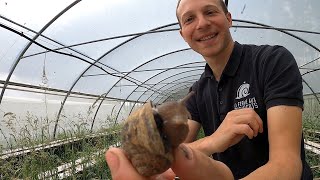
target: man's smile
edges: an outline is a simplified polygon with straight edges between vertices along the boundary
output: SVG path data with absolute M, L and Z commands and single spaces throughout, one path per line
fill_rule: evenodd
M 207 41 L 212 39 L 216 37 L 217 35 L 217 33 L 209 35 L 207 35 L 202 37 L 197 40 L 197 41 L 201 42 L 202 41 Z

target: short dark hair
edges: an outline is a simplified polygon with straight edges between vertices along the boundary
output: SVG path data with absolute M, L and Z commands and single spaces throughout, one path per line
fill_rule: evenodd
M 227 14 L 228 12 L 227 6 L 226 5 L 224 1 L 223 0 L 219 0 L 220 6 L 221 6 L 224 13 Z M 181 25 L 177 12 L 178 8 L 180 4 L 181 0 L 178 0 L 177 6 L 176 9 L 176 15 L 180 28 L 181 26 Z

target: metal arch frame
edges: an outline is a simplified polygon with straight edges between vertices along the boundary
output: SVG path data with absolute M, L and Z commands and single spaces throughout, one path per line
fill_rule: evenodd
M 71 54 L 69 54 L 57 51 L 58 50 L 51 49 L 41 44 L 21 33 L 7 26 L 0 23 L 0 27 L 1 27 L 19 35 L 33 43 L 47 50 L 47 51 L 44 52 L 48 52 L 48 51 L 64 55 L 69 56 L 75 58 L 92 65 L 113 76 L 117 77 L 121 77 L 122 76 L 114 75 L 112 74 L 114 73 L 110 73 L 101 67 L 95 64 L 93 64 L 89 61 L 84 59 L 84 58 Z M 67 48 L 79 54 L 92 60 L 95 60 L 90 57 L 80 52 L 67 47 L 60 43 L 46 37 L 46 36 L 40 35 L 54 42 L 63 46 L 65 46 L 57 49 L 63 49 Z M 102 63 L 99 63 L 117 72 L 120 72 L 116 70 Z M 16 24 L 21 27 L 26 28 L 10 20 L 6 19 L 4 19 L 9 21 L 12 23 Z M 131 80 L 127 79 L 127 80 L 132 82 L 136 84 L 136 83 Z M 137 81 L 139 81 L 133 78 L 131 78 Z M 20 59 L 27 57 L 25 56 Z M 4 84 L 4 83 L 5 82 L 1 83 Z M 11 83 L 9 82 L 8 82 L 9 84 Z M 41 54 L 40 52 L 39 54 Z
M 231 20 L 237 22 L 242 22 L 252 24 L 258 25 L 263 27 L 267 27 L 269 30 L 269 28 L 274 30 L 279 31 L 290 36 L 295 38 L 310 46 L 319 52 L 320 52 L 320 49 L 316 47 L 312 44 L 305 40 L 289 32 L 287 32 L 289 29 L 284 30 L 280 28 L 278 28 L 271 26 L 260 23 L 255 22 L 251 21 L 236 19 Z M 257 27 L 247 27 L 248 28 L 259 28 Z M 242 28 L 246 28 L 246 27 L 242 27 Z M 239 27 L 241 27 L 240 25 Z
M 141 67 L 160 58 L 173 54 L 189 50 L 192 48 L 184 48 L 186 49 L 181 49 L 164 54 L 161 55 L 145 62 L 136 67 L 130 72 L 126 74 L 125 75 L 124 77 L 119 79 L 107 92 L 101 95 L 102 96 L 104 96 L 98 106 L 95 113 L 91 127 L 91 132 L 95 121 L 95 119 L 100 108 L 103 102 L 107 96 L 116 85 L 122 80 L 126 77 L 130 75 L 130 73 L 135 72 L 133 71 Z M 128 97 L 133 93 L 131 92 L 124 101 L 125 103 L 128 99 Z M 124 104 L 122 104 L 118 112 L 122 109 L 123 105 Z M 146 81 L 142 82 L 141 81 L 141 85 L 145 83 Z M 141 86 L 138 86 L 133 92 L 138 88 Z M 160 91 L 157 93 L 161 93 Z M 118 118 L 118 115 L 117 116 Z M 117 121 L 117 118 L 116 119 Z
M 136 104 L 136 102 L 138 102 L 137 100 L 132 107 L 129 113 L 130 115 L 133 110 Z M 151 98 L 154 94 L 154 93 L 152 94 L 148 97 L 146 101 Z M 175 81 L 187 78 L 188 77 L 184 77 L 179 79 L 178 79 L 174 81 L 171 82 L 175 82 Z M 188 76 L 189 77 L 201 75 L 202 74 L 198 74 L 194 75 Z M 140 95 L 139 99 L 144 95 L 145 95 L 146 92 L 145 92 L 141 95 Z M 180 84 L 174 84 L 176 85 L 169 87 L 171 88 Z M 188 72 L 192 71 L 196 71 L 201 69 L 196 69 L 198 70 L 191 70 Z M 176 75 L 170 76 L 173 77 L 179 74 L 174 74 Z M 168 85 L 166 85 L 160 88 L 160 89 L 166 86 Z M 154 98 L 154 99 L 158 98 L 158 96 Z M 179 88 L 182 86 L 177 87 Z M 186 84 L 182 85 L 185 86 L 185 85 Z M 182 72 L 185 73 L 187 72 Z M 183 73 L 178 73 L 181 74 Z M 166 79 L 168 79 L 167 77 Z M 165 80 L 164 78 L 163 80 Z
M 203 72 L 199 73 L 201 74 L 195 74 L 183 77 L 183 78 L 176 79 L 173 81 L 171 82 L 174 82 L 184 79 L 197 76 L 198 77 L 199 75 L 200 77 Z M 160 100 L 164 97 L 165 97 L 164 95 L 163 97 L 159 97 L 161 98 L 156 102 L 153 103 L 155 104 L 159 104 Z M 177 86 L 177 84 L 176 84 L 172 86 L 171 86 L 166 89 L 167 90 L 173 87 Z M 154 101 L 160 96 L 158 95 L 152 100 Z M 159 89 L 161 89 L 168 86 L 169 84 L 163 86 Z M 169 93 L 165 94 L 168 95 L 168 94 Z
M 270 27 L 270 29 L 272 29 L 277 30 L 293 37 L 307 44 L 319 52 L 320 52 L 319 49 L 310 43 L 299 37 L 287 32 L 282 29 L 273 28 L 270 26 L 264 25 L 260 23 L 254 23 L 254 24 Z M 320 104 L 319 98 L 316 95 L 316 94 L 308 83 L 302 78 L 303 81 L 313 93 L 313 96 L 314 94 L 316 98 L 319 104 Z M 251 23 L 253 22 L 247 21 L 239 20 L 235 20 L 241 22 Z M 246 28 L 245 26 L 233 26 L 236 27 Z M 315 71 L 310 71 L 306 73 L 302 75 L 302 76 L 308 73 L 314 72 Z M 301 66 L 301 67 L 305 65 L 311 63 L 309 62 L 305 64 Z M 315 60 L 311 61 L 311 62 L 315 61 L 320 58 L 316 58 Z M 247 28 L 251 28 L 253 27 L 249 27 Z M 159 102 L 162 98 L 158 101 Z M 259 28 L 258 26 L 257 28 Z
M 185 51 L 192 49 L 190 48 L 184 48 L 186 49 L 181 49 L 174 51 L 164 54 L 161 55 L 157 57 L 153 58 L 152 59 L 145 62 L 136 67 L 131 71 L 129 73 L 125 74 L 125 76 L 117 81 L 108 91 L 109 92 L 104 93 L 106 94 L 106 97 L 112 89 L 122 80 L 137 69 L 144 66 L 145 65 L 158 59 L 169 55 Z M 142 82 L 141 85 L 142 85 L 146 82 Z M 158 93 L 160 93 L 159 91 Z
M 77 50 L 73 49 L 69 46 L 67 46 L 57 41 L 42 34 L 40 34 L 40 36 L 61 46 L 63 47 L 54 49 L 52 50 L 68 49 L 81 55 L 89 59 L 94 60 L 94 59 L 83 53 Z M 37 34 L 37 32 L 27 27 L 20 24 L 9 19 L 5 17 L 0 15 L 0 19 L 1 18 L 7 21 L 20 27 L 33 33 Z M 29 55 L 21 57 L 21 59 L 23 59 L 31 56 L 33 55 Z M 43 51 L 45 52 L 35 53 L 37 54 L 41 54 L 49 52 L 50 51 Z
M 41 44 L 40 44 L 37 42 L 13 29 L 1 24 L 0 22 L 0 26 L 13 32 L 20 35 L 25 38 L 41 47 L 48 50 L 56 53 L 61 54 L 68 56 L 70 56 L 81 60 L 97 67 L 98 68 L 102 70 L 108 74 L 110 74 L 110 75 L 123 78 L 138 85 L 138 86 L 142 86 L 140 85 L 139 85 L 135 82 L 133 81 L 120 76 L 113 75 L 101 67 L 91 63 L 91 62 L 88 61 L 84 59 L 74 55 L 56 51 L 46 47 Z M 149 89 L 151 88 L 147 88 L 145 89 Z
M 181 74 L 192 71 L 196 71 L 194 70 L 188 70 L 190 71 L 186 71 L 175 74 L 165 78 L 158 82 L 159 83 L 170 78 L 175 76 Z M 139 98 L 135 101 L 135 103 L 131 109 L 129 113 L 129 115 L 132 111 L 135 105 L 139 100 L 147 91 L 145 91 L 145 92 L 141 94 Z M 151 80 L 153 78 L 158 75 L 163 73 L 167 71 L 168 70 L 164 71 L 153 76 L 146 80 L 147 81 Z M 177 67 L 183 66 L 185 65 L 199 63 L 203 63 L 201 62 L 192 62 L 194 63 L 189 63 L 176 66 Z M 154 95 L 154 93 L 152 94 L 148 97 L 146 101 L 152 96 Z M 158 84 L 154 84 L 151 88 L 157 85 Z M 198 68 L 197 70 L 199 70 Z
M 195 71 L 202 70 L 204 69 L 194 69 L 196 70 L 192 70 L 178 73 L 168 77 L 158 82 L 161 82 L 170 78 L 181 74 L 190 72 Z M 186 76 L 182 78 L 176 79 L 173 81 L 171 82 L 175 82 L 179 80 L 195 76 L 202 75 L 200 74 L 194 74 L 192 75 Z M 147 102 L 154 94 L 154 93 L 150 95 L 146 100 Z M 161 89 L 171 84 L 166 84 L 161 87 L 158 89 Z M 148 91 L 146 91 L 140 96 L 139 100 L 143 95 L 146 95 L 144 94 Z M 151 101 L 153 101 L 159 97 L 159 95 L 158 95 Z M 174 85 L 169 88 L 179 85 L 177 84 Z M 169 93 L 164 94 L 166 95 Z M 155 103 L 156 104 L 159 102 Z
M 302 74 L 302 76 L 307 75 L 307 74 L 315 72 L 320 70 L 320 68 L 316 68 L 318 69 L 313 69 L 306 72 Z
M 53 49 L 54 50 L 59 50 L 67 48 L 71 49 L 71 47 L 74 47 L 89 44 L 98 42 L 105 41 L 122 38 L 140 35 L 147 34 L 158 33 L 162 32 L 175 31 L 180 29 L 178 28 L 174 28 L 172 29 L 158 30 L 145 32 L 128 34 L 117 36 L 110 37 L 101 39 L 84 42 L 70 45 L 57 48 Z M 251 28 L 279 30 L 294 32 L 298 32 L 314 34 L 320 34 L 320 32 L 312 31 L 300 30 L 285 28 L 268 27 L 254 26 L 235 25 L 231 26 L 237 28 L 237 27 L 242 28 Z M 35 32 L 32 30 L 31 30 L 28 28 L 18 24 L 16 22 L 12 22 L 12 21 L 0 15 L 0 17 L 19 26 L 31 31 L 31 32 Z M 44 52 L 40 52 L 21 57 L 24 58 L 41 54 L 48 52 L 46 51 L 42 51 Z M 42 36 L 54 42 L 59 44 L 59 43 L 45 36 L 41 35 Z M 172 26 L 177 25 L 177 24 L 172 23 Z
M 107 74 L 113 76 L 123 78 L 123 77 L 119 75 L 115 75 L 115 73 L 111 73 L 106 70 L 100 66 L 97 65 L 92 63 L 89 61 L 84 59 L 84 58 L 71 54 L 69 54 L 62 52 L 57 51 L 49 48 L 33 40 L 22 33 L 20 33 L 17 31 L 11 28 L 0 23 L 0 27 L 2 27 L 19 35 L 34 43 L 39 46 L 47 50 L 55 53 L 60 54 L 67 56 L 69 56 L 75 58 L 92 65 L 103 71 Z M 136 82 L 130 79 L 124 78 L 125 79 L 139 86 Z M 132 78 L 132 79 L 136 80 L 133 78 Z M 137 79 L 136 81 L 138 81 Z M 149 89 L 148 87 L 147 89 Z
M 89 41 L 79 43 L 66 46 L 53 49 L 54 50 L 61 50 L 67 48 L 75 47 L 89 44 L 94 43 L 116 39 L 124 38 L 127 37 L 131 37 L 140 35 L 151 34 L 163 32 L 166 32 L 179 30 L 179 28 L 174 28 L 172 29 L 156 30 L 144 32 L 128 34 L 117 36 L 116 36 L 105 38 Z M 28 55 L 23 57 L 24 58 L 33 56 L 41 54 L 46 53 L 46 51 L 41 51 L 43 52 L 39 52 Z M 174 26 L 175 24 L 171 25 L 168 26 Z
M 260 23 L 258 23 L 251 21 L 241 20 L 237 19 L 233 19 L 233 21 L 238 22 L 242 22 L 246 23 L 253 24 L 257 25 L 262 26 L 261 28 L 267 29 L 271 29 L 279 31 L 288 35 L 297 39 L 310 46 L 316 50 L 320 52 L 319 49 L 310 43 L 299 37 L 292 34 L 286 31 L 297 31 L 297 30 L 287 29 L 277 28 Z M 316 32 L 304 31 L 300 31 L 299 29 L 299 32 L 312 33 L 319 34 Z M 240 28 L 260 28 L 260 27 L 243 27 L 243 26 Z M 308 87 L 313 91 L 309 85 Z M 237 26 L 232 26 L 235 27 Z M 239 25 L 238 27 L 240 27 Z
M 317 51 L 320 52 L 319 49 L 310 43 L 301 38 L 290 33 L 286 32 L 286 30 L 291 31 L 292 31 L 291 29 L 277 28 L 275 28 L 271 26 L 267 26 L 268 28 L 266 29 L 271 29 L 279 31 L 284 33 L 301 41 L 305 43 L 313 48 Z M 304 75 L 320 70 L 320 69 L 315 69 L 310 71 L 309 71 L 305 73 L 301 74 L 303 82 L 307 85 L 307 86 L 313 93 L 313 94 L 317 100 L 320 105 L 320 101 L 318 97 L 312 88 L 303 78 Z M 316 61 L 320 59 L 320 57 L 318 57 L 313 60 L 303 64 L 298 67 L 300 68 Z M 240 26 L 234 26 L 232 27 L 247 28 L 266 28 L 264 27 L 258 27 Z M 320 34 L 319 32 L 301 31 L 296 31 L 299 32 L 309 33 L 316 34 Z M 261 25 L 263 24 L 257 23 L 257 25 Z M 249 23 L 251 23 L 250 20 Z M 242 23 L 242 20 L 241 21 Z
M 254 26 L 238 25 L 234 25 L 231 27 L 238 28 L 236 27 L 243 28 L 259 29 L 279 30 L 285 31 L 296 32 L 297 32 L 309 34 L 313 34 L 320 35 L 320 32 L 313 31 L 301 30 L 296 29 L 284 28 L 280 28 L 269 26 L 271 27 L 258 26 Z
M 309 33 L 317 33 L 315 32 L 306 32 Z M 256 27 L 248 27 L 251 28 L 258 28 Z M 274 29 L 273 27 L 272 29 Z M 260 27 L 259 26 L 259 28 L 260 28 Z M 271 29 L 271 28 L 270 27 L 270 29 Z
M 233 21 L 237 22 L 241 22 L 263 26 L 261 27 L 249 27 L 239 26 L 237 27 L 246 28 L 258 28 L 271 29 L 279 31 L 288 35 L 297 39 L 310 46 L 319 52 L 320 52 L 319 49 L 310 43 L 303 39 L 288 32 L 286 31 L 295 31 L 307 33 L 311 33 L 318 34 L 318 32 L 305 31 L 295 30 L 289 29 L 277 28 L 260 23 L 258 23 L 250 21 L 235 19 L 233 19 Z M 308 87 L 313 91 L 309 85 Z M 236 27 L 238 26 L 234 26 L 232 27 Z
M 302 80 L 309 88 L 315 97 L 319 104 L 320 104 L 320 101 L 317 95 L 306 81 L 302 78 Z
M 165 95 L 167 96 L 159 97 L 159 99 L 157 102 L 153 102 L 156 104 L 159 104 L 166 101 L 173 93 L 171 92 L 175 91 L 177 92 L 183 89 L 184 89 L 186 88 L 182 88 L 180 87 L 184 87 L 185 85 L 185 84 L 181 86 L 178 85 L 180 84 L 175 84 L 177 85 L 174 85 L 166 89 L 166 90 L 170 91 Z M 177 91 L 175 90 L 179 89 L 180 88 L 181 88 L 181 89 Z M 192 85 L 194 83 L 188 83 Z M 199 76 L 202 74 L 198 74 Z M 154 98 L 157 99 L 158 97 Z M 165 99 L 162 101 L 160 100 Z M 191 87 L 186 87 L 189 88 Z M 194 76 L 196 76 L 195 74 Z
M 194 71 L 203 70 L 203 69 L 198 68 L 200 69 L 195 69 L 191 70 L 178 73 L 165 78 L 164 80 L 163 78 L 160 82 L 159 80 L 159 83 L 173 77 L 181 74 L 190 72 Z M 139 98 L 138 98 L 136 102 L 138 102 L 138 101 L 141 97 L 145 95 L 145 93 L 149 92 L 147 91 L 145 91 L 145 92 L 141 94 Z M 159 88 L 161 89 L 169 85 L 169 83 L 165 83 L 162 87 Z M 150 95 L 146 100 L 147 101 L 156 93 L 154 93 Z M 181 79 L 177 79 L 171 82 L 175 82 L 176 80 L 180 80 L 184 78 L 179 78 Z M 155 97 L 152 101 L 156 99 L 156 97 L 157 99 L 159 95 Z M 153 85 L 155 86 L 158 84 Z M 167 95 L 167 94 L 168 93 L 164 94 Z
M 165 102 L 170 98 L 173 93 L 171 93 L 167 98 L 162 101 Z M 191 87 L 187 87 L 183 89 L 179 89 L 181 90 L 174 92 L 175 93 L 179 92 L 179 91 L 184 90 L 188 88 L 189 88 Z M 177 87 L 179 88 L 176 88 L 172 90 L 171 91 L 171 92 L 176 90 L 181 87 Z M 159 99 L 159 101 L 160 101 L 160 100 Z
M 8 85 L 8 83 L 14 71 L 21 59 L 25 53 L 33 43 L 34 42 L 29 42 L 23 49 L 19 54 L 15 61 L 10 69 L 9 73 L 5 82 L 4 82 L 2 90 L 0 96 L 0 104 L 1 104 L 5 91 Z M 82 0 L 76 0 L 68 6 L 59 13 L 44 26 L 32 39 L 32 40 L 36 40 L 51 24 L 66 12 L 81 1 Z
M 159 99 L 157 104 L 160 104 L 159 102 L 161 101 L 159 100 L 165 99 L 161 102 L 166 102 L 173 94 L 181 91 L 187 89 L 191 88 L 185 85 L 182 86 L 176 87 L 173 89 L 170 88 L 175 87 L 173 86 L 169 88 L 172 90 L 168 91 L 170 92 L 166 94 L 169 96 L 166 97 L 164 96 Z M 190 84 L 192 85 L 191 82 Z M 175 100 L 177 100 L 176 98 Z M 182 88 L 183 87 L 185 88 Z
M 272 28 L 268 27 L 270 28 L 263 27 L 266 29 L 274 29 L 276 28 Z M 309 32 L 309 31 L 306 33 L 316 33 L 318 32 Z M 258 27 L 254 27 L 250 26 L 249 28 L 256 28 Z M 293 30 L 296 31 L 302 32 L 301 30 Z M 306 31 L 302 31 L 304 32 L 306 32 Z M 246 25 L 246 27 L 247 27 L 247 26 Z M 259 28 L 260 28 L 260 27 L 259 26 Z M 278 29 L 278 28 L 277 27 L 277 29 Z M 171 28 L 171 30 L 172 30 L 172 29 Z M 320 33 L 318 33 L 318 34 L 319 34 Z
M 279 29 L 274 29 L 276 30 L 286 34 L 297 39 L 310 46 L 317 51 L 320 52 L 320 49 L 316 47 L 312 44 L 305 40 L 293 34 L 283 30 Z M 254 24 L 266 27 L 268 27 L 272 28 L 272 26 L 270 26 L 260 23 L 258 23 L 250 21 L 235 19 L 234 20 L 238 22 L 242 22 Z M 305 82 L 308 87 L 313 93 L 313 94 L 318 101 L 319 105 L 320 103 L 320 102 L 317 96 L 314 92 L 313 90 L 302 77 L 303 82 Z
M 148 34 L 148 32 L 152 32 L 153 31 L 171 26 L 178 24 L 176 23 L 171 23 L 173 24 L 169 24 L 162 26 L 158 27 L 144 33 L 140 34 L 125 41 L 119 44 L 113 48 L 108 51 L 104 54 L 98 58 L 83 71 L 74 82 L 71 86 L 63 101 L 62 102 L 59 110 L 57 116 L 53 133 L 53 138 L 55 139 L 57 128 L 60 116 L 65 103 L 67 99 L 70 94 L 70 93 L 74 87 L 85 73 L 94 65 L 100 61 L 103 58 L 107 55 L 123 45 L 137 38 L 146 34 Z
M 149 69 L 135 70 L 131 72 L 139 73 L 151 71 L 155 71 L 168 70 L 173 70 L 186 69 L 201 68 L 204 66 L 193 66 L 189 67 L 187 66 L 185 67 L 175 67 L 171 68 L 173 67 L 167 68 L 157 68 Z M 129 86 L 136 86 L 134 85 L 130 85 L 126 84 L 128 85 L 117 85 L 114 87 L 118 87 L 122 86 L 120 87 Z M 145 85 L 150 85 L 148 86 L 154 85 L 154 83 L 150 84 L 152 83 L 148 84 L 150 83 L 146 83 Z M 130 73 L 128 72 L 123 72 L 123 71 L 120 73 Z
M 167 94 L 171 94 L 164 100 L 162 101 L 164 102 L 168 100 L 166 99 L 169 99 L 172 94 L 171 92 L 181 87 L 180 85 L 179 87 L 168 92 Z M 314 89 L 311 89 L 310 85 L 303 79 L 302 78 L 303 83 L 305 83 L 312 92 L 312 94 L 317 94 L 312 90 Z M 160 101 L 166 96 L 162 97 L 157 101 L 159 102 L 153 102 L 156 104 L 160 102 Z M 320 101 L 318 97 L 316 95 L 316 99 L 320 105 Z M 311 71 L 314 72 L 320 70 L 320 68 L 318 69 Z M 309 73 L 311 72 L 308 72 L 302 75 L 302 76 Z M 173 86 L 169 88 L 175 87 Z M 155 100 L 157 98 L 156 96 Z
M 311 91 L 315 97 L 319 104 L 320 104 L 320 100 L 317 95 L 318 94 L 314 92 L 314 91 L 303 77 L 302 80 L 307 86 Z M 315 69 L 307 72 L 301 75 L 303 76 L 313 72 L 315 72 L 320 70 L 320 68 L 316 69 Z M 319 59 L 318 57 L 317 59 Z
M 266 25 L 264 24 L 251 21 L 235 19 L 232 19 L 232 21 L 238 22 L 242 22 L 246 23 L 253 24 L 269 28 L 275 30 L 279 31 L 290 36 L 299 40 L 308 45 L 317 51 L 320 52 L 320 49 L 315 46 L 307 41 L 291 33 L 287 32 L 290 29 L 286 29 L 284 30 L 280 28 L 276 28 L 272 26 Z M 239 26 L 237 27 L 246 28 L 260 28 L 258 27 L 249 27 Z M 308 86 L 312 92 L 314 92 L 312 88 L 308 85 Z M 318 99 L 318 97 L 317 97 L 315 93 L 313 95 Z M 311 62 L 318 60 L 316 59 L 312 61 Z M 302 78 L 305 83 L 306 81 Z M 320 105 L 320 101 L 318 100 L 318 101 Z M 313 33 L 315 32 L 311 32 L 309 33 Z M 232 26 L 235 27 L 237 26 Z M 304 31 L 307 32 L 309 31 Z M 308 63 L 310 63 L 309 61 Z
M 311 33 L 316 34 L 320 34 L 319 32 L 313 32 L 309 31 L 297 30 L 287 29 L 279 28 L 263 27 L 258 27 L 248 26 L 250 27 L 246 26 L 241 26 L 244 28 L 260 28 L 269 29 L 280 30 L 295 31 L 300 32 Z M 110 39 L 119 38 L 121 37 L 111 37 L 113 38 L 108 38 Z M 176 29 L 169 29 L 171 31 Z M 63 48 L 68 48 L 69 46 L 65 47 Z M 165 30 L 163 31 L 168 31 L 166 30 Z M 140 32 L 139 34 L 141 34 Z M 126 34 L 125 36 L 127 36 Z
M 183 78 L 177 79 L 171 82 L 175 82 L 175 81 L 183 79 L 189 77 L 196 76 L 196 75 L 190 75 L 192 76 L 187 76 Z M 131 109 L 129 113 L 129 115 L 132 111 L 136 103 L 135 102 Z M 191 71 L 195 71 L 200 70 L 198 69 L 196 70 L 192 70 L 184 72 L 183 73 L 191 72 Z M 139 99 L 144 95 L 145 95 L 146 92 L 142 93 L 142 95 L 140 95 Z M 155 94 L 154 93 L 150 95 L 149 98 L 148 97 L 146 101 L 151 97 Z M 173 77 L 179 74 L 182 74 L 182 73 L 178 73 L 178 74 L 176 74 L 172 76 L 169 77 Z M 168 84 L 163 86 L 159 89 L 161 89 L 166 86 L 168 85 Z M 120 112 L 119 110 L 117 117 L 118 119 L 118 115 L 120 114 Z M 175 86 L 179 85 L 177 84 L 173 85 Z M 155 100 L 158 96 L 155 98 L 154 98 Z M 198 77 L 199 74 L 197 74 Z M 167 77 L 166 79 L 168 79 Z M 165 80 L 164 78 L 163 80 Z
M 143 84 L 153 78 L 167 71 L 172 69 L 173 68 L 169 68 L 156 74 L 152 76 L 148 79 L 143 82 Z M 134 91 L 140 87 L 136 87 L 127 97 L 127 98 L 123 100 L 124 102 L 128 101 L 128 98 L 135 92 L 137 91 Z M 121 110 L 122 110 L 124 103 L 120 106 L 120 107 L 117 114 L 115 123 L 116 123 Z M 93 124 L 95 120 L 96 116 L 97 112 L 98 114 L 98 110 L 99 110 L 102 103 L 103 102 L 100 102 L 99 107 L 96 111 L 93 121 L 92 126 L 93 128 Z M 158 57 L 153 59 L 148 61 L 149 62 L 142 64 L 144 65 L 140 65 L 141 67 L 146 64 L 154 60 L 160 58 Z M 185 49 L 174 51 L 174 53 L 181 52 L 183 50 L 190 50 L 190 48 L 186 49 Z M 140 100 L 136 100 L 138 101 L 135 101 L 133 106 L 134 108 L 135 104 Z M 157 84 L 153 84 L 155 85 L 152 85 L 150 89 L 154 87 Z M 146 92 L 148 91 L 146 91 L 137 99 L 140 99 L 142 95 Z M 175 66 L 177 67 L 182 66 L 184 65 L 178 65 L 180 66 Z M 172 51 L 171 53 L 167 53 L 169 54 L 173 54 Z M 190 64 L 195 64 L 193 63 L 187 63 Z M 188 72 L 192 71 L 191 69 L 190 71 L 186 71 Z M 108 93 L 112 90 L 110 89 Z M 130 114 L 132 110 L 131 108 L 130 112 Z M 162 93 L 157 92 L 160 94 Z M 163 56 L 164 55 L 160 56 L 163 57 Z M 155 90 L 154 93 L 156 92 Z
M 186 71 L 175 74 L 166 78 L 161 80 L 162 81 L 157 82 L 159 83 L 165 80 L 180 74 L 192 71 L 196 71 L 194 70 L 188 70 L 190 71 Z M 139 100 L 147 91 L 145 91 L 145 92 L 141 94 L 139 98 L 136 100 L 131 109 L 129 113 L 130 114 L 135 106 L 135 105 Z M 161 72 L 151 77 L 144 82 L 146 82 L 159 75 L 168 71 L 169 70 L 171 69 L 167 69 L 167 70 Z M 194 62 L 192 63 L 182 64 L 175 67 L 180 67 L 186 65 L 200 63 L 204 63 L 202 62 Z M 128 99 L 137 88 L 127 97 L 127 101 Z M 153 84 L 151 88 L 157 85 L 158 84 Z M 146 99 L 148 100 L 155 92 L 153 94 L 149 96 L 150 97 Z M 118 119 L 118 114 L 117 117 Z M 197 70 L 199 70 L 198 68 Z
M 320 57 L 319 57 L 317 58 L 316 58 L 313 60 L 307 63 L 300 65 L 299 68 L 303 68 L 302 67 L 314 62 L 320 59 Z
M 13 68 L 10 72 L 10 73 L 7 78 L 5 85 L 4 83 L 4 89 L 3 87 L 2 93 L 0 99 L 1 97 L 0 101 L 2 99 L 4 92 L 7 86 L 7 84 L 17 64 L 19 63 L 20 59 L 18 58 L 17 60 L 18 62 L 16 62 Z M 298 39 L 301 41 L 302 41 L 315 49 L 319 51 L 319 49 L 314 46 L 306 41 L 300 38 L 289 33 L 284 31 L 278 30 L 279 31 L 280 31 Z M 258 23 L 254 23 L 256 24 L 263 25 L 259 23 Z M 41 34 L 41 32 L 38 32 L 40 33 L 36 36 L 40 36 L 38 35 Z M 250 22 L 248 21 L 241 21 L 244 22 Z M 38 37 L 34 37 L 35 40 Z M 26 47 L 25 50 L 29 48 L 27 47 Z M 21 54 L 25 53 L 26 52 L 22 52 Z M 49 22 L 48 27 L 50 24 Z M 234 21 L 236 21 L 235 18 Z M 28 43 L 31 44 L 33 43 Z M 251 21 L 250 23 L 252 23 Z M 309 88 L 311 88 L 310 86 Z

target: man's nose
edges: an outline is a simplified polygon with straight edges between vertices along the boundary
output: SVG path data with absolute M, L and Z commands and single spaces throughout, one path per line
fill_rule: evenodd
M 205 17 L 203 16 L 199 16 L 198 18 L 197 29 L 201 30 L 202 29 L 206 28 L 209 24 L 209 20 Z

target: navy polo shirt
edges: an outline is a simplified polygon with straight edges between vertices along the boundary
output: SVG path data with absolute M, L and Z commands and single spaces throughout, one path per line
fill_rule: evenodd
M 203 73 L 198 81 L 190 88 L 196 93 L 186 103 L 188 109 L 193 119 L 201 124 L 204 130 L 206 136 L 210 136 L 219 126 L 229 112 L 235 109 L 248 108 L 253 108 L 263 121 L 264 132 L 251 140 L 245 137 L 237 144 L 229 148 L 225 151 L 221 153 L 217 153 L 212 156 L 216 159 L 223 162 L 230 168 L 236 178 L 242 178 L 267 162 L 269 158 L 269 151 L 267 121 L 267 109 L 273 106 L 284 105 L 297 106 L 303 108 L 302 79 L 295 60 L 291 53 L 283 47 L 279 46 L 271 46 L 265 45 L 261 46 L 251 45 L 242 45 L 235 41 L 234 48 L 229 60 L 222 74 L 219 83 L 215 78 L 209 65 L 207 64 Z M 311 170 L 305 162 L 305 156 L 303 140 L 301 141 L 301 156 L 304 166 L 304 175 L 311 175 Z

